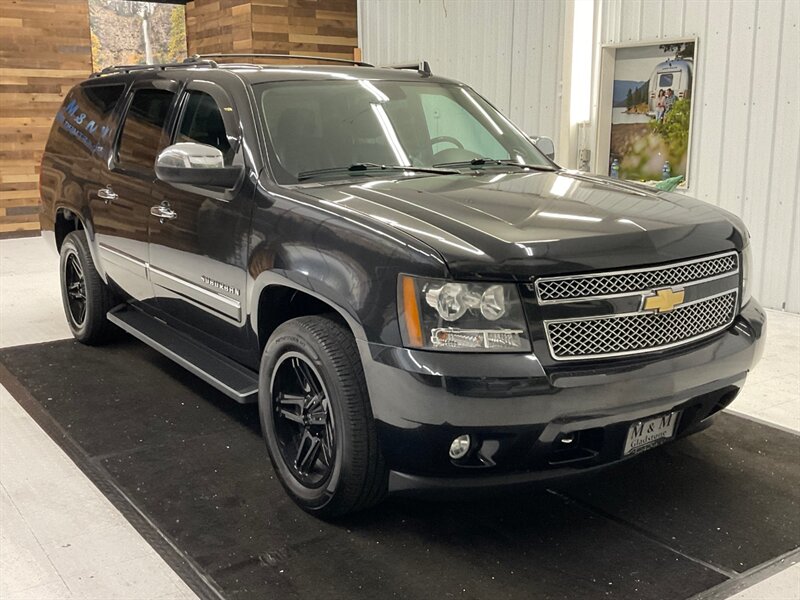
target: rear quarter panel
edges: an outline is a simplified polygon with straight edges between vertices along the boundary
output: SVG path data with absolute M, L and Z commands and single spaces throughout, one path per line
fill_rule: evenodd
M 94 254 L 92 222 L 88 200 L 98 189 L 100 158 L 111 143 L 116 126 L 116 110 L 120 100 L 124 95 L 127 84 L 118 78 L 111 81 L 89 80 L 77 85 L 70 90 L 55 117 L 43 155 L 40 170 L 40 192 L 41 198 L 40 223 L 43 235 L 53 240 L 57 213 L 63 209 L 69 210 L 81 220 L 90 242 L 90 247 Z M 106 95 L 112 87 L 112 101 L 98 100 L 98 92 Z M 94 255 L 96 264 L 102 271 L 102 266 Z

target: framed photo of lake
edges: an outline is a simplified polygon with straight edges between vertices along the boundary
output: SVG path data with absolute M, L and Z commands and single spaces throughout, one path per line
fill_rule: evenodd
M 598 170 L 605 168 L 609 176 L 626 180 L 654 183 L 665 180 L 687 188 L 692 115 L 692 96 L 696 74 L 695 64 L 696 39 L 680 40 L 605 48 L 604 66 L 606 72 L 601 80 L 602 92 L 599 134 L 605 138 L 598 148 Z

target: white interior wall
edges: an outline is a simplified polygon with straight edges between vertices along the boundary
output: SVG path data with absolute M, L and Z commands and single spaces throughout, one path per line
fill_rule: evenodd
M 688 194 L 724 208 L 742 217 L 750 230 L 754 254 L 754 294 L 768 307 L 800 312 L 800 48 L 800 2 L 792 0 L 602 0 L 600 8 L 600 44 L 615 44 L 688 37 L 698 37 L 693 105 L 693 119 Z
M 751 231 L 754 254 L 754 293 L 766 306 L 800 313 L 800 59 L 800 3 L 796 0 L 595 0 L 598 38 L 594 63 L 599 65 L 600 44 L 632 43 L 690 37 L 698 37 L 689 194 L 732 211 L 743 218 Z M 467 82 L 529 133 L 561 138 L 570 128 L 561 97 L 562 79 L 570 74 L 564 68 L 565 48 L 571 47 L 568 0 L 359 0 L 360 43 L 366 60 L 380 65 L 427 59 L 435 72 Z M 576 148 L 560 148 L 559 157 L 574 157 Z
M 559 0 L 358 0 L 359 39 L 365 61 L 380 65 L 385 65 L 428 60 L 434 73 L 462 81 L 473 87 L 526 132 L 556 138 L 559 133 L 565 4 Z

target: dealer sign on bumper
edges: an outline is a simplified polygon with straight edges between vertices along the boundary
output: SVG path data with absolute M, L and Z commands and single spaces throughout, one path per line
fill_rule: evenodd
M 675 427 L 680 411 L 676 411 L 633 423 L 630 427 L 627 437 L 623 456 L 634 454 L 649 449 L 666 441 L 673 437 Z

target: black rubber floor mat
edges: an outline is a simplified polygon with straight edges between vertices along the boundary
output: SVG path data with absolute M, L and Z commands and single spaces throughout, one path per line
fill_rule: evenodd
M 139 342 L 123 340 L 100 349 L 65 341 L 0 350 L 4 384 L 114 502 L 201 596 L 237 598 L 450 598 L 689 598 L 721 584 L 728 585 L 741 573 L 800 547 L 799 471 L 800 437 L 727 414 L 720 415 L 714 427 L 689 439 L 653 450 L 582 484 L 474 503 L 390 500 L 373 510 L 337 524 L 326 524 L 303 513 L 288 499 L 272 472 L 260 434 L 256 407 L 238 405 Z

